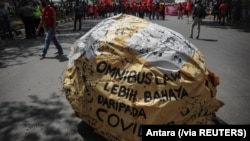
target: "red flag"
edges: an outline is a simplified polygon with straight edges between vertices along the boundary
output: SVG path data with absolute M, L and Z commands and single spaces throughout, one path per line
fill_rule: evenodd
M 186 7 L 187 5 L 186 9 L 189 11 L 191 10 L 191 4 L 190 0 L 187 0 L 187 4 Z

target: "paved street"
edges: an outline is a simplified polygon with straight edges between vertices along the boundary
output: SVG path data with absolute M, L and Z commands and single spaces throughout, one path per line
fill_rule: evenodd
M 24 39 L 20 36 L 13 40 L 6 41 L 3 47 L 0 47 L 0 105 L 0 140 L 3 141 L 94 141 L 103 141 L 101 137 L 93 133 L 88 126 L 84 126 L 80 119 L 75 116 L 67 100 L 62 89 L 64 74 L 68 61 L 67 56 L 74 41 L 80 37 L 102 20 L 83 20 L 82 31 L 78 32 L 73 32 L 73 22 L 64 23 L 59 25 L 60 34 L 58 34 L 58 38 L 62 45 L 65 53 L 62 57 L 54 54 L 57 51 L 52 42 L 45 59 L 41 59 L 38 55 L 42 50 L 44 42 L 44 38 L 30 39 Z M 166 20 L 151 21 L 172 29 L 180 33 L 196 46 L 203 53 L 208 68 L 213 72 L 220 77 L 220 84 L 218 88 L 217 98 L 226 104 L 216 113 L 218 117 L 228 124 L 250 124 L 250 113 L 248 108 L 250 107 L 250 75 L 249 70 L 250 49 L 249 45 L 250 36 L 250 32 L 228 26 L 221 26 L 213 24 L 211 21 L 205 20 L 202 25 L 200 39 L 189 39 L 191 18 L 189 22 L 186 17 L 182 20 L 177 20 L 177 17 L 166 16 Z

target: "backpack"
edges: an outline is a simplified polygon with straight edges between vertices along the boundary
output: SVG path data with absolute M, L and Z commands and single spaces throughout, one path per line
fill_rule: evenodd
M 81 16 L 83 15 L 82 7 L 84 7 L 80 4 L 76 4 L 74 7 L 75 13 L 76 15 Z
M 194 13 L 193 14 L 195 17 L 202 18 L 206 16 L 206 14 L 205 10 L 201 4 L 199 4 L 195 6 Z

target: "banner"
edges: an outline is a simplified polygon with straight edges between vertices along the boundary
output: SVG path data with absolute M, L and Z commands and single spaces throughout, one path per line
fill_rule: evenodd
M 179 15 L 178 14 L 178 10 L 177 6 L 166 6 L 166 15 L 175 16 Z
M 190 12 L 192 10 L 191 7 L 191 1 L 189 0 L 187 0 L 186 10 Z
M 140 141 L 142 134 L 142 125 L 159 124 L 169 125 L 196 124 L 214 124 L 212 118 L 223 103 L 216 99 L 216 86 L 219 85 L 219 78 L 212 72 L 207 69 L 203 55 L 195 46 L 188 41 L 180 34 L 172 30 L 143 19 L 129 15 L 123 14 L 105 19 L 97 25 L 75 42 L 69 55 L 69 63 L 66 70 L 63 84 L 67 99 L 78 117 L 94 128 L 96 132 L 110 141 Z

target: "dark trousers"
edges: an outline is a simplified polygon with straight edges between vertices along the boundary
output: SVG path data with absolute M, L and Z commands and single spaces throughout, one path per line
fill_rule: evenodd
M 34 18 L 32 17 L 25 17 L 24 16 L 23 21 L 25 28 L 26 39 L 27 38 L 34 37 L 35 35 L 35 29 Z
M 144 12 L 139 12 L 139 16 L 140 18 L 144 18 Z
M 39 25 L 41 19 L 39 18 L 35 18 L 34 20 L 35 28 L 37 29 Z M 42 28 L 44 27 L 40 28 L 38 35 L 39 36 L 44 36 L 44 28 Z
M 12 30 L 10 25 L 10 21 L 8 20 L 3 20 L 5 21 L 1 21 L 0 24 L 0 30 L 2 27 L 3 30 L 4 35 L 7 31 L 8 33 L 8 38 L 13 38 Z
M 225 25 L 225 21 L 226 15 L 220 15 L 219 23 L 222 25 Z
M 74 21 L 74 30 L 76 30 L 77 20 L 79 25 L 78 28 L 80 31 L 81 27 L 81 23 L 82 15 L 76 15 Z

